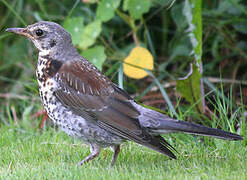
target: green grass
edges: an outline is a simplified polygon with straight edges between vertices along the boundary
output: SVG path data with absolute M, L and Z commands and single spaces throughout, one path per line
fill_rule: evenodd
M 0 179 L 100 179 L 247 179 L 247 149 L 243 142 L 237 142 L 227 141 L 210 138 L 203 139 L 189 135 L 179 134 L 165 137 L 179 152 L 177 160 L 170 160 L 167 157 L 134 143 L 126 143 L 122 145 L 122 149 L 119 158 L 113 167 L 110 166 L 112 152 L 108 149 L 104 149 L 101 153 L 99 158 L 91 162 L 80 167 L 75 165 L 89 153 L 89 149 L 79 141 L 69 137 L 62 132 L 49 128 L 40 133 L 35 130 L 24 130 L 18 126 L 2 126 L 0 130 L 1 134 L 0 137 Z

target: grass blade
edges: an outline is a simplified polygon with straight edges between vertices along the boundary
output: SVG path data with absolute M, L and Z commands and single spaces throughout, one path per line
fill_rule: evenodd
M 21 18 L 21 17 L 8 3 L 4 0 L 2 0 L 3 4 L 17 17 L 24 26 L 28 26 L 27 25 L 23 18 Z
M 162 94 L 162 95 L 166 101 L 170 109 L 175 116 L 178 117 L 178 115 L 175 110 L 175 109 L 172 104 L 169 97 L 168 96 L 165 90 L 160 83 L 158 79 L 154 76 L 152 72 L 148 70 L 145 71 L 155 80 L 155 82 L 159 88 Z

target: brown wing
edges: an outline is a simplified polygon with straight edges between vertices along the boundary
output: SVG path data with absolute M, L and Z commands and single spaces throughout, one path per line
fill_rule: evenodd
M 155 137 L 151 135 L 144 129 L 140 125 L 138 119 L 139 113 L 129 101 L 133 101 L 127 93 L 119 88 L 103 75 L 90 63 L 86 61 L 71 61 L 63 64 L 55 75 L 56 80 L 58 81 L 61 88 L 54 93 L 57 98 L 66 106 L 76 113 L 82 116 L 89 121 L 93 121 L 101 127 L 110 131 L 120 136 L 144 145 L 163 153 L 167 154 L 171 157 L 175 158 L 175 154 L 174 156 L 167 147 L 169 145 L 160 137 Z

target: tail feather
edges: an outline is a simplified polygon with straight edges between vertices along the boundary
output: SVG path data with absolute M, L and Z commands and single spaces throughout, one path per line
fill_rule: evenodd
M 139 143 L 150 148 L 162 154 L 169 156 L 171 158 L 176 159 L 176 157 L 174 153 L 171 151 L 173 150 L 177 152 L 175 148 L 166 141 L 162 136 L 158 135 L 159 136 L 152 136 L 152 140 L 148 143 Z
M 211 136 L 222 139 L 233 140 L 240 140 L 244 139 L 240 135 L 229 132 L 224 131 L 219 129 L 206 127 L 202 125 L 197 124 L 184 121 L 174 120 L 161 120 L 159 126 L 152 130 L 153 132 L 161 134 L 165 133 L 174 132 L 183 132 L 192 134 L 196 134 L 206 136 Z

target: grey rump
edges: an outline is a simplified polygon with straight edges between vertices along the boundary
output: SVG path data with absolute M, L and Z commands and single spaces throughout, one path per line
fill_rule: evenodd
M 45 108 L 52 121 L 60 127 L 66 133 L 82 140 L 90 145 L 91 154 L 78 164 L 82 164 L 98 156 L 102 147 L 113 147 L 114 153 L 111 164 L 114 164 L 120 150 L 120 144 L 126 140 L 131 140 L 173 158 L 177 158 L 172 152 L 173 147 L 165 141 L 161 134 L 175 132 L 183 132 L 202 135 L 231 140 L 240 140 L 243 138 L 236 134 L 183 121 L 172 119 L 165 115 L 138 105 L 125 91 L 119 88 L 99 71 L 98 69 L 79 54 L 72 44 L 71 37 L 69 33 L 61 26 L 53 22 L 40 21 L 40 22 L 30 25 L 25 28 L 10 28 L 5 30 L 28 37 L 34 44 L 39 51 L 39 55 L 36 74 L 38 79 L 40 95 Z

